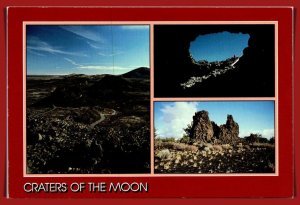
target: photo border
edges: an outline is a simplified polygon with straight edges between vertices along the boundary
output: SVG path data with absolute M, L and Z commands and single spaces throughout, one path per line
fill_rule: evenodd
M 278 141 L 278 115 L 277 117 L 278 103 L 278 21 L 123 21 L 111 22 L 107 21 L 57 21 L 24 21 L 23 24 L 23 176 L 26 177 L 129 177 L 131 176 L 138 177 L 169 176 L 194 177 L 243 176 L 278 176 L 279 167 L 278 152 L 279 148 Z M 60 25 L 69 26 L 67 25 L 82 26 L 88 25 L 91 26 L 98 26 L 131 25 L 149 26 L 149 46 L 150 80 L 150 151 L 150 173 L 141 173 L 137 174 L 133 173 L 129 174 L 28 174 L 26 171 L 27 152 L 26 151 L 26 78 L 27 63 L 26 42 L 26 25 L 32 26 L 33 25 L 45 26 Z M 204 101 L 209 101 L 230 101 L 235 100 L 252 101 L 273 100 L 275 107 L 275 123 L 274 127 L 275 131 L 275 173 L 270 174 L 268 173 L 243 173 L 221 174 L 216 173 L 212 174 L 159 174 L 154 172 L 154 124 L 154 112 L 153 114 L 154 103 L 158 101 Z M 275 83 L 274 87 L 275 91 L 275 97 L 164 97 L 162 98 L 154 96 L 154 25 L 195 25 L 199 26 L 204 25 L 274 25 L 274 38 L 275 40 L 274 45 L 275 51 L 274 55 L 275 63 Z
M 27 67 L 27 49 L 26 44 L 27 40 L 26 31 L 26 26 L 38 25 L 41 26 L 64 25 L 64 26 L 73 25 L 83 26 L 87 25 L 92 26 L 110 26 L 108 25 L 117 26 L 115 25 L 122 26 L 129 26 L 133 25 L 140 26 L 149 26 L 149 57 L 150 73 L 151 71 L 151 44 L 150 40 L 151 32 L 151 26 L 148 24 L 144 24 L 137 21 L 135 22 L 128 22 L 124 23 L 120 22 L 107 22 L 109 21 L 103 22 L 69 22 L 65 21 L 57 22 L 53 22 L 49 21 L 45 22 L 34 21 L 30 22 L 24 21 L 23 24 L 23 177 L 143 177 L 152 175 L 151 168 L 149 169 L 150 173 L 140 173 L 106 174 L 27 174 L 27 162 L 26 133 L 26 128 L 27 130 L 26 121 L 26 99 Z M 151 77 L 148 78 L 150 83 L 149 88 L 149 106 L 150 106 L 149 115 L 151 112 L 151 103 L 150 105 L 151 100 Z M 150 130 L 150 136 L 149 134 L 150 140 L 151 143 L 151 119 L 149 126 Z M 152 144 L 150 144 L 150 158 L 151 156 Z M 150 165 L 151 163 L 151 157 L 150 159 Z

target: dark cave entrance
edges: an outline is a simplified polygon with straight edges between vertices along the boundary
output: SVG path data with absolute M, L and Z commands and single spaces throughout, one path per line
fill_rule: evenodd
M 275 76 L 275 26 L 271 24 L 256 25 L 249 24 L 219 25 L 154 25 L 154 32 L 155 39 L 154 44 L 154 77 L 155 81 L 154 94 L 157 97 L 266 97 L 274 96 Z M 203 38 L 203 36 L 215 34 L 224 32 L 240 35 L 247 35 L 247 40 L 240 52 L 229 54 L 229 60 L 224 60 L 224 58 L 210 60 L 206 57 L 197 58 L 191 50 L 191 45 L 198 37 Z M 183 87 L 182 85 L 190 80 L 198 81 L 195 86 Z M 207 60 L 202 65 L 198 60 Z M 222 60 L 212 63 L 209 61 Z M 209 54 L 208 49 L 203 49 Z M 235 54 L 237 58 L 232 58 Z

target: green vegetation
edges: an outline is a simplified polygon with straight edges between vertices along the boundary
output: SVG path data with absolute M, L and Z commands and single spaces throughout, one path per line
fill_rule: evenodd
M 251 133 L 250 136 L 245 137 L 244 140 L 246 142 L 251 144 L 256 143 L 269 143 L 274 144 L 275 142 L 275 138 L 273 137 L 269 140 L 266 138 L 262 137 L 262 135 L 258 133 L 255 134 Z

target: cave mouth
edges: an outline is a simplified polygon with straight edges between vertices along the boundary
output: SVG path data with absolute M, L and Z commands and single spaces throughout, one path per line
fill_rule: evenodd
M 195 62 L 208 61 L 206 62 L 224 61 L 229 58 L 236 57 L 241 57 L 245 48 L 248 47 L 248 41 L 251 35 L 242 33 L 232 33 L 225 31 L 222 32 L 199 35 L 195 40 L 190 43 L 189 51 L 191 55 Z

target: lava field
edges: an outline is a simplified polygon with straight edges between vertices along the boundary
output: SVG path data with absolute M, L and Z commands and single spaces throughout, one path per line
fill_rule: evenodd
M 123 76 L 103 75 L 88 76 L 84 75 L 50 76 L 27 76 L 26 139 L 26 148 L 27 174 L 103 174 L 126 173 L 150 173 L 150 165 L 150 98 L 149 68 L 139 68 Z

